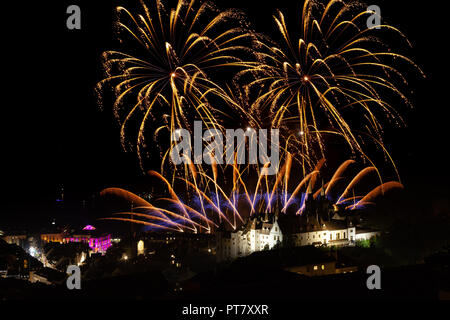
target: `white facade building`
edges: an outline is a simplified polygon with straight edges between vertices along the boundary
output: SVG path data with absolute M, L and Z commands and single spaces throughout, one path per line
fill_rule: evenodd
M 217 231 L 217 239 L 216 256 L 218 261 L 231 260 L 248 255 L 254 252 L 273 249 L 277 243 L 281 244 L 283 239 L 290 238 L 294 246 L 320 245 L 329 246 L 353 246 L 357 240 L 366 240 L 379 235 L 378 231 L 360 229 L 351 224 L 347 224 L 343 221 L 333 220 L 328 222 L 324 222 L 320 227 L 317 225 L 307 228 L 296 229 L 284 234 L 280 225 L 278 218 L 275 214 L 269 219 L 266 214 L 265 219 L 257 216 L 252 218 L 239 230 L 232 232 Z
M 217 260 L 232 260 L 242 256 L 246 256 L 256 251 L 273 249 L 276 244 L 281 244 L 283 240 L 283 235 L 278 223 L 277 217 L 274 214 L 269 220 L 268 215 L 263 219 L 260 217 L 254 217 L 246 223 L 241 230 L 230 232 L 218 232 L 216 252 Z
M 339 228 L 328 228 L 325 225 L 322 230 L 318 230 L 301 232 L 293 234 L 294 242 L 296 246 L 314 245 L 327 245 L 334 246 L 350 245 L 356 241 L 356 227 L 352 226 L 345 227 Z

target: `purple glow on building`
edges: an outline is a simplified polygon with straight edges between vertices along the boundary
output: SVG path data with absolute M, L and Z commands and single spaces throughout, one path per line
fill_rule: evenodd
M 88 230 L 89 231 L 96 230 L 96 228 L 91 225 L 88 225 L 84 227 L 83 230 Z
M 82 242 L 87 243 L 92 250 L 92 251 L 96 252 L 105 253 L 110 246 L 111 248 L 111 237 L 109 233 L 108 235 L 101 237 L 97 237 L 97 238 L 89 236 L 90 235 L 84 236 L 86 235 L 77 235 L 63 239 L 67 242 Z

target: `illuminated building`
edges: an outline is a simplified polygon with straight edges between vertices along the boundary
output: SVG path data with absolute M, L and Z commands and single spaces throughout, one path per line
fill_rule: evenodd
M 255 215 L 249 219 L 241 228 L 241 229 L 234 232 L 218 231 L 217 234 L 217 239 L 216 256 L 219 261 L 224 260 L 231 260 L 241 256 L 245 256 L 257 251 L 272 249 L 277 243 L 281 243 L 283 240 L 283 235 L 278 224 L 277 214 L 266 214 L 264 216 L 260 215 Z
M 15 234 L 11 235 L 7 235 L 3 236 L 3 240 L 9 244 L 14 244 L 18 246 L 24 247 L 24 246 L 27 241 L 27 235 L 23 234 Z
M 82 231 L 76 234 L 70 236 L 66 236 L 63 241 L 66 243 L 73 242 L 80 242 L 87 243 L 92 251 L 92 252 L 96 253 L 100 253 L 104 254 L 111 245 L 111 234 L 99 234 L 97 230 L 93 226 L 89 225 L 84 227 Z
M 370 239 L 379 235 L 379 231 L 357 228 L 358 216 L 354 213 L 340 212 L 339 208 L 326 198 L 323 187 L 319 199 L 314 199 L 310 193 L 305 203 L 305 209 L 301 215 L 275 214 L 254 215 L 239 229 L 233 232 L 221 230 L 217 232 L 216 239 L 217 261 L 230 260 L 249 255 L 254 252 L 273 249 L 277 243 L 286 244 L 296 247 L 313 245 L 318 246 L 353 246 L 357 241 Z
M 64 234 L 62 233 L 47 233 L 45 234 L 41 234 L 41 236 L 40 237 L 42 242 L 47 243 L 52 242 L 63 243 L 64 239 Z
M 137 245 L 137 253 L 138 255 L 142 255 L 145 254 L 145 250 L 144 241 L 142 240 L 140 240 Z
M 284 226 L 286 230 L 290 233 L 292 243 L 296 246 L 314 245 L 331 246 L 350 246 L 354 245 L 356 241 L 369 239 L 379 235 L 378 231 L 363 230 L 358 227 L 359 219 L 357 214 L 343 211 L 331 201 L 327 199 L 323 186 L 322 187 L 319 198 L 314 199 L 310 193 L 305 204 L 305 209 L 302 215 L 289 220 Z

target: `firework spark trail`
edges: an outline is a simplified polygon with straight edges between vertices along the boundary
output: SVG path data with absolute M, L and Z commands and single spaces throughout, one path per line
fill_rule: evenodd
M 239 107 L 218 84 L 211 79 L 212 70 L 225 67 L 236 66 L 238 62 L 242 63 L 236 53 L 240 51 L 250 51 L 248 47 L 241 44 L 246 38 L 253 37 L 242 25 L 242 14 L 236 10 L 232 9 L 221 11 L 216 10 L 211 3 L 201 0 L 179 0 L 175 8 L 168 10 L 162 0 L 157 0 L 146 4 L 141 1 L 144 14 L 134 14 L 123 7 L 117 7 L 118 20 L 117 25 L 119 30 L 123 31 L 133 39 L 143 51 L 141 58 L 127 53 L 116 51 L 108 51 L 103 54 L 106 77 L 96 86 L 101 98 L 104 85 L 112 85 L 116 96 L 113 109 L 115 116 L 121 123 L 121 139 L 123 147 L 127 151 L 127 126 L 133 118 L 141 117 L 140 123 L 135 143 L 130 142 L 130 146 L 135 144 L 141 167 L 143 167 L 143 153 L 146 146 L 145 131 L 150 125 L 156 137 L 166 130 L 171 136 L 177 128 L 192 129 L 192 118 L 200 119 L 207 128 L 222 129 L 220 116 L 228 112 L 212 106 L 210 99 L 230 107 L 229 112 Z M 224 23 L 231 25 L 224 32 L 219 31 Z M 125 112 L 125 118 L 121 119 L 120 112 Z M 164 155 L 163 162 L 167 159 Z
M 156 206 L 123 189 L 106 189 L 102 194 L 114 194 L 137 203 L 140 211 L 136 217 L 150 220 L 147 225 L 197 232 L 210 232 L 223 222 L 235 230 L 247 215 L 277 210 L 302 214 L 309 196 L 316 200 L 322 191 L 327 199 L 336 196 L 335 204 L 351 211 L 370 204 L 386 191 L 402 187 L 399 181 L 382 182 L 380 173 L 365 148 L 370 141 L 391 161 L 398 176 L 394 161 L 383 143 L 383 118 L 398 125 L 404 124 L 399 111 L 383 98 L 395 96 L 406 105 L 411 105 L 397 83 L 407 85 L 406 78 L 400 70 L 401 64 L 413 67 L 423 74 L 416 64 L 407 57 L 391 51 L 379 37 L 379 31 L 367 27 L 366 20 L 370 12 L 357 1 L 332 0 L 324 4 L 316 0 L 305 0 L 300 19 L 301 26 L 297 33 L 290 29 L 283 13 L 279 10 L 274 17 L 281 41 L 275 42 L 242 26 L 243 15 L 234 10 L 217 11 L 209 2 L 202 0 L 179 0 L 174 8 L 168 10 L 161 0 L 156 0 L 147 4 L 142 1 L 143 14 L 134 14 L 122 7 L 118 7 L 118 28 L 132 38 L 144 52 L 140 55 L 115 51 L 104 52 L 105 79 L 98 84 L 99 90 L 107 84 L 112 85 L 115 95 L 113 113 L 120 120 L 122 145 L 126 150 L 127 133 L 133 121 L 139 121 L 134 144 L 143 171 L 144 152 L 147 148 L 146 137 L 150 130 L 155 140 L 182 128 L 192 131 L 193 120 L 201 120 L 206 129 L 216 129 L 223 133 L 226 118 L 255 130 L 263 128 L 280 129 L 280 149 L 284 163 L 274 177 L 263 174 L 271 163 L 236 165 L 236 155 L 245 146 L 233 144 L 235 164 L 221 166 L 212 155 L 211 166 L 207 168 L 185 156 L 184 166 L 175 167 L 168 158 L 175 142 L 159 143 L 161 154 L 161 170 L 148 172 L 168 189 L 169 197 L 159 199 L 163 204 Z M 371 165 L 352 176 L 343 191 L 337 189 L 348 177 L 343 175 L 356 160 L 344 161 L 327 182 L 322 171 L 328 146 L 325 140 L 334 136 L 345 142 L 355 159 L 357 155 Z M 355 195 L 356 189 L 366 176 L 376 171 L 381 184 L 365 195 Z M 212 77 L 217 70 L 232 66 L 232 85 L 215 82 Z M 393 32 L 409 44 L 405 36 L 394 27 L 383 24 L 379 28 Z M 254 61 L 241 59 L 237 52 L 253 53 Z M 300 165 L 300 177 L 293 181 L 295 165 Z M 133 222 L 142 220 L 112 217 L 107 219 Z M 176 191 L 177 181 L 184 183 L 184 193 Z M 172 168 L 171 177 L 164 172 L 166 164 Z M 318 178 L 322 178 L 321 188 L 316 188 Z M 232 170 L 230 180 L 226 175 Z
M 325 193 L 327 196 L 331 189 L 334 185 L 340 178 L 343 173 L 348 167 L 351 164 L 355 163 L 355 161 L 349 159 L 341 164 L 341 165 L 335 172 L 335 173 L 328 184 L 328 185 L 325 191 Z
M 174 8 L 166 8 L 163 0 L 158 0 L 147 5 L 141 0 L 143 14 L 134 14 L 123 7 L 117 7 L 118 28 L 133 39 L 143 51 L 141 55 L 114 51 L 104 52 L 104 66 L 107 77 L 98 84 L 99 91 L 107 84 L 113 86 L 116 96 L 113 109 L 116 117 L 120 119 L 122 145 L 126 149 L 126 127 L 134 118 L 141 117 L 135 145 L 140 165 L 143 170 L 144 151 L 147 147 L 145 130 L 151 128 L 155 141 L 166 131 L 170 136 L 179 128 L 191 129 L 193 119 L 200 119 L 207 128 L 224 130 L 222 124 L 224 116 L 236 117 L 255 128 L 279 128 L 288 148 L 308 171 L 325 155 L 325 137 L 333 135 L 344 139 L 352 152 L 373 163 L 361 145 L 368 140 L 376 144 L 397 169 L 382 141 L 382 124 L 378 120 L 378 113 L 399 123 L 404 122 L 396 109 L 383 99 L 383 90 L 392 91 L 408 104 L 408 100 L 395 85 L 395 76 L 406 84 L 406 79 L 386 58 L 403 61 L 422 72 L 409 58 L 386 49 L 374 30 L 366 28 L 366 19 L 369 13 L 359 2 L 330 1 L 324 6 L 320 1 L 305 0 L 301 16 L 302 25 L 297 36 L 290 30 L 282 12 L 278 11 L 274 18 L 282 39 L 276 43 L 243 27 L 244 15 L 236 10 L 219 11 L 206 0 L 179 0 Z M 210 78 L 219 67 L 241 67 L 235 78 L 233 91 L 227 84 L 223 87 Z M 179 169 L 170 163 L 169 152 L 174 146 L 174 141 L 160 143 L 162 175 L 167 164 L 173 169 L 172 184 Z M 239 59 L 235 52 L 253 52 L 258 59 L 251 61 Z M 248 84 L 235 82 L 246 73 L 255 78 Z M 400 31 L 390 25 L 381 25 L 380 28 L 392 31 L 408 41 Z M 255 101 L 250 101 L 249 94 L 257 86 L 259 91 Z M 348 118 L 362 116 L 363 121 Z M 180 169 L 188 179 L 187 170 Z M 202 166 L 198 166 L 196 171 L 203 171 Z M 256 46 L 251 47 L 247 39 Z M 221 108 L 213 107 L 220 104 Z
M 360 171 L 352 180 L 348 185 L 337 201 L 337 205 L 341 203 L 343 198 L 347 195 L 350 190 L 353 190 L 356 184 L 361 181 L 361 179 L 367 175 L 372 172 L 376 171 L 378 170 L 374 167 L 369 167 Z
M 105 218 L 99 218 L 102 220 L 108 220 L 119 221 L 128 222 L 145 225 L 145 226 L 149 226 L 161 229 L 173 231 L 178 232 L 184 232 L 183 229 L 179 228 L 176 229 L 165 226 L 160 224 L 156 224 L 145 221 L 138 220 L 126 218 L 118 218 L 112 217 L 109 217 Z
M 238 228 L 244 222 L 244 218 L 261 212 L 272 213 L 274 209 L 273 202 L 279 202 L 280 213 L 294 212 L 300 216 L 304 211 L 306 203 L 309 197 L 316 199 L 322 191 L 328 200 L 332 199 L 330 188 L 336 189 L 336 181 L 350 179 L 343 191 L 336 196 L 336 200 L 331 200 L 334 205 L 343 207 L 350 212 L 373 203 L 376 198 L 393 189 L 403 187 L 401 183 L 394 181 L 383 183 L 376 187 L 366 194 L 355 195 L 355 188 L 368 174 L 376 172 L 376 168 L 370 167 L 363 168 L 354 175 L 344 177 L 343 174 L 355 160 L 344 161 L 333 174 L 330 180 L 324 181 L 325 176 L 322 170 L 325 160 L 319 161 L 314 170 L 306 175 L 300 182 L 292 187 L 283 184 L 293 178 L 285 176 L 293 174 L 291 170 L 292 162 L 290 156 L 286 156 L 282 168 L 276 176 L 270 177 L 262 174 L 263 170 L 257 173 L 255 182 L 249 175 L 248 166 L 241 168 L 236 165 L 232 166 L 232 186 L 227 185 L 224 179 L 218 180 L 213 172 L 211 176 L 204 172 L 200 172 L 192 175 L 195 181 L 190 181 L 180 177 L 179 179 L 184 185 L 189 187 L 190 194 L 196 197 L 198 201 L 194 201 L 195 207 L 186 205 L 177 194 L 175 190 L 161 174 L 154 172 L 148 172 L 166 186 L 171 197 L 157 199 L 157 201 L 175 205 L 177 210 L 169 210 L 167 206 L 155 205 L 143 200 L 139 200 L 135 194 L 116 188 L 105 189 L 101 195 L 112 194 L 140 204 L 136 209 L 145 211 L 133 214 L 137 217 L 152 221 L 152 226 L 159 225 L 158 220 L 164 229 L 188 230 L 194 232 L 206 232 L 210 233 L 222 223 L 234 229 Z M 316 188 L 316 182 L 319 176 L 322 178 L 322 184 Z M 107 218 L 111 220 L 132 221 L 119 218 Z M 347 197 L 350 191 L 354 193 L 353 197 Z M 131 213 L 125 212 L 118 215 L 125 215 Z M 142 220 L 130 219 L 136 221 Z
M 140 203 L 140 206 L 132 207 L 136 210 L 142 210 L 147 213 L 133 212 L 121 212 L 113 214 L 115 215 L 130 215 L 145 218 L 151 220 L 163 221 L 166 224 L 177 227 L 177 231 L 181 231 L 180 223 L 174 222 L 169 216 L 173 217 L 178 221 L 180 220 L 207 230 L 210 231 L 209 228 L 206 228 L 190 218 L 189 215 L 185 216 L 164 208 L 154 206 L 136 195 L 123 189 L 117 188 L 108 188 L 103 190 L 101 194 L 102 196 L 109 195 L 113 195 L 117 197 L 125 199 L 130 202 L 135 203 Z M 212 224 L 217 227 L 219 226 L 196 210 L 181 202 L 178 198 L 174 199 L 170 198 L 161 198 L 157 201 L 166 201 L 177 205 L 177 207 L 182 209 L 183 213 L 187 213 L 188 210 L 193 213 L 203 221 L 208 224 Z M 183 227 L 195 232 L 198 232 L 196 228 L 189 227 L 184 225 Z M 110 220 L 114 220 L 125 221 L 124 218 L 107 218 Z M 132 222 L 141 221 L 136 219 L 127 219 Z M 158 225 L 152 222 L 151 226 L 156 226 Z M 160 214 L 156 217 L 153 213 Z M 167 225 L 166 228 L 170 228 Z
M 402 189 L 404 188 L 402 184 L 398 182 L 394 181 L 390 181 L 382 184 L 378 186 L 371 191 L 367 194 L 360 200 L 357 203 L 350 207 L 350 209 L 354 209 L 359 207 L 359 206 L 373 203 L 373 200 L 381 195 L 383 195 L 388 191 L 397 188 Z
M 282 39 L 277 43 L 268 39 L 258 40 L 258 44 L 262 49 L 259 55 L 261 64 L 248 64 L 246 69 L 240 75 L 251 73 L 255 79 L 248 84 L 249 88 L 265 86 L 266 88 L 252 105 L 251 109 L 258 115 L 263 110 L 269 110 L 269 114 L 265 114 L 264 119 L 272 119 L 268 126 L 289 131 L 299 132 L 299 135 L 284 135 L 293 139 L 290 151 L 297 147 L 296 157 L 305 159 L 305 164 L 312 164 L 325 155 L 325 147 L 324 137 L 331 134 L 342 137 L 352 151 L 369 160 L 368 156 L 361 145 L 366 141 L 361 137 L 362 133 L 368 136 L 368 140 L 375 139 L 386 154 L 382 141 L 383 130 L 379 115 L 396 124 L 403 124 L 403 120 L 396 109 L 383 98 L 383 92 L 392 92 L 406 104 L 410 105 L 409 101 L 396 85 L 396 78 L 400 79 L 400 83 L 407 85 L 406 79 L 397 68 L 398 61 L 402 61 L 416 69 L 423 75 L 419 67 L 407 57 L 385 48 L 375 29 L 367 28 L 366 21 L 371 12 L 356 1 L 330 1 L 324 6 L 320 1 L 306 0 L 300 20 L 303 24 L 296 39 L 294 30 L 290 30 L 282 12 L 278 11 L 274 18 Z M 380 25 L 380 29 L 389 30 L 398 35 L 409 44 L 407 38 L 397 29 L 388 25 Z M 396 61 L 396 67 L 392 66 L 387 58 Z M 352 121 L 357 116 L 360 120 Z
M 182 210 L 185 217 L 191 222 L 190 217 L 184 205 L 177 195 L 172 186 L 162 175 L 154 171 L 149 171 L 149 174 L 155 176 L 165 183 L 165 184 L 167 187 L 171 196 L 179 206 Z M 191 224 L 194 225 L 194 223 Z

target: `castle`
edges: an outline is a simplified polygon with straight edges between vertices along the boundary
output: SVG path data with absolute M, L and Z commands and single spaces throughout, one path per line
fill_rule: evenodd
M 233 232 L 220 230 L 216 233 L 216 256 L 219 261 L 226 260 L 232 260 L 241 256 L 245 256 L 257 251 L 266 250 L 274 248 L 277 244 L 281 244 L 283 240 L 283 234 L 279 225 L 278 220 L 276 215 L 267 213 L 263 216 L 259 215 L 255 215 L 249 219 L 247 221 L 240 229 Z
M 347 212 L 332 204 L 326 197 L 323 188 L 319 197 L 315 198 L 310 192 L 306 195 L 305 206 L 301 215 L 272 213 L 255 214 L 248 218 L 240 228 L 230 232 L 220 227 L 216 234 L 216 256 L 218 261 L 233 260 L 250 254 L 257 251 L 268 250 L 281 246 L 304 246 L 308 245 L 323 246 L 354 246 L 356 241 L 369 239 L 378 235 L 378 231 L 359 228 L 359 216 L 353 212 Z

